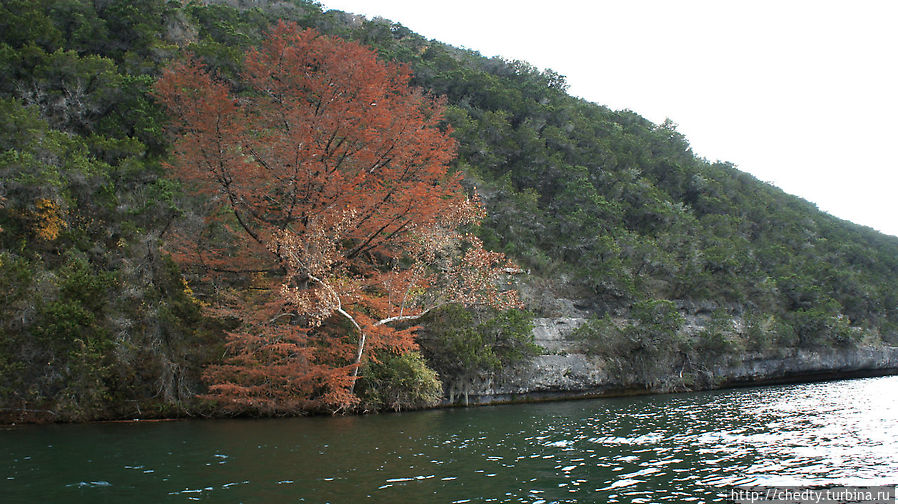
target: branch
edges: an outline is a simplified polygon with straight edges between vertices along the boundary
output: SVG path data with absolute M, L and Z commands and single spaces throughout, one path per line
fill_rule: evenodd
M 285 312 L 278 315 L 274 317 L 267 322 L 270 324 L 272 324 L 281 318 L 285 317 L 286 316 L 293 316 L 294 314 L 289 312 Z
M 358 376 L 358 371 L 366 340 L 366 336 L 362 328 L 354 318 L 342 308 L 342 304 L 339 297 L 332 287 L 314 275 L 307 273 L 308 278 L 320 284 L 332 294 L 337 303 L 337 308 L 334 310 L 348 319 L 359 331 L 360 335 L 357 353 L 355 361 L 355 368 L 353 371 L 353 381 L 350 388 L 350 393 L 354 392 L 355 381 Z
M 263 168 L 264 168 L 270 172 L 275 172 L 271 167 L 268 162 L 263 159 L 255 151 L 252 147 L 247 145 L 248 150 L 250 154 L 255 160 L 261 164 Z
M 238 211 L 238 205 L 237 196 L 231 188 L 233 180 L 228 174 L 224 160 L 219 157 L 216 158 L 219 169 L 218 182 L 222 185 L 230 203 L 231 210 L 233 211 L 240 225 L 254 240 L 260 244 L 264 244 L 260 237 L 253 231 L 246 224 Z M 200 150 L 209 165 L 214 167 L 214 163 L 208 161 L 209 155 L 201 145 Z M 219 145 L 219 156 L 223 150 Z M 215 175 L 215 168 L 212 168 L 213 175 Z M 251 215 L 253 213 L 250 209 Z
M 411 320 L 415 320 L 420 318 L 427 314 L 428 312 L 446 305 L 447 303 L 441 303 L 430 307 L 415 315 L 403 315 L 386 318 L 378 321 L 372 325 L 377 326 L 388 324 L 399 321 Z

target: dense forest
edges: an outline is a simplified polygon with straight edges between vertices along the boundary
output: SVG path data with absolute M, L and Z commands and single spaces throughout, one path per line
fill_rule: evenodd
M 591 315 L 579 333 L 592 351 L 625 362 L 620 373 L 644 373 L 663 355 L 737 354 L 744 351 L 898 344 L 898 239 L 839 219 L 727 164 L 698 158 L 670 120 L 657 125 L 628 110 L 617 111 L 567 95 L 565 77 L 521 62 L 492 58 L 425 39 L 396 23 L 333 11 L 309 1 L 5 0 L 0 8 L 0 319 L 0 412 L 8 419 L 80 420 L 118 417 L 397 409 L 434 404 L 452 382 L 507 366 L 538 351 L 529 340 L 532 316 Z M 295 342 L 266 347 L 269 361 L 248 360 L 250 343 L 234 344 L 252 316 L 233 311 L 266 289 L 263 267 L 251 275 L 210 275 L 181 254 L 184 233 L 205 232 L 226 248 L 235 210 L 209 209 L 210 193 L 196 190 L 189 177 L 177 176 L 177 115 L 158 82 L 187 56 L 242 103 L 259 97 L 246 66 L 280 20 L 375 51 L 384 68 L 408 69 L 407 84 L 438 100 L 433 130 L 452 137 L 456 154 L 440 177 L 459 181 L 470 200 L 486 209 L 478 218 L 452 220 L 465 250 L 483 250 L 495 268 L 504 254 L 514 264 L 501 264 L 524 303 L 466 303 L 475 297 L 456 295 L 442 305 L 420 310 L 416 326 L 396 326 L 404 342 L 368 349 L 338 366 L 353 377 L 328 387 L 303 385 L 301 401 L 284 401 L 283 390 L 260 401 L 222 402 L 234 396 L 234 365 L 275 369 L 270 355 L 306 354 Z M 329 318 L 314 324 L 315 341 L 335 341 L 354 349 L 359 325 Z M 389 268 L 413 271 L 423 260 L 404 249 L 389 266 L 383 254 L 370 254 L 380 283 Z M 683 337 L 683 312 L 698 306 L 707 313 L 708 324 L 696 338 Z M 360 312 L 372 320 L 389 318 L 375 295 Z M 355 251 L 361 238 L 348 237 L 328 246 Z M 285 260 L 283 271 L 315 277 Z M 352 273 L 369 280 L 376 277 L 353 264 Z M 438 257 L 449 265 L 453 256 L 447 251 Z M 431 223 L 446 207 L 432 208 Z

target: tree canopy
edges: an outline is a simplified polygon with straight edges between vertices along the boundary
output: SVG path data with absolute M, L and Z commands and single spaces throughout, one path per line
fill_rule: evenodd
M 235 357 L 226 364 L 208 369 L 212 394 L 240 405 L 291 410 L 317 404 L 341 408 L 353 403 L 352 386 L 362 358 L 374 351 L 406 352 L 414 348 L 413 327 L 396 328 L 392 323 L 414 319 L 435 306 L 451 303 L 515 306 L 514 291 L 497 289 L 504 268 L 509 267 L 502 254 L 486 252 L 477 238 L 460 232 L 459 227 L 476 223 L 484 214 L 477 200 L 468 198 L 460 184 L 461 174 L 448 171 L 456 145 L 443 121 L 444 102 L 407 85 L 411 75 L 404 66 L 381 63 L 370 49 L 282 21 L 258 47 L 248 50 L 238 92 L 191 57 L 166 68 L 154 91 L 173 117 L 175 159 L 168 169 L 209 203 L 203 227 L 188 229 L 173 240 L 176 259 L 216 280 L 235 275 L 256 274 L 252 300 L 239 288 L 214 313 L 239 318 L 244 324 L 231 334 L 229 346 Z M 343 322 L 357 341 L 321 328 L 327 322 Z

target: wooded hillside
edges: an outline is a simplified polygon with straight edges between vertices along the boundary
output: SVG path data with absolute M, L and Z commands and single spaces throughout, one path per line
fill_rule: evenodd
M 439 397 L 440 383 L 507 365 L 535 351 L 528 343 L 529 317 L 561 315 L 560 298 L 572 300 L 577 310 L 595 315 L 592 338 L 610 334 L 601 352 L 692 351 L 739 352 L 754 348 L 898 344 L 898 239 L 836 218 L 725 163 L 698 159 L 671 121 L 656 125 L 630 111 L 617 111 L 568 96 L 564 76 L 519 62 L 486 57 L 423 38 L 397 23 L 325 10 L 313 1 L 166 2 L 162 0 L 8 0 L 0 10 L 0 254 L 0 410 L 56 420 L 221 412 L 223 406 L 207 394 L 215 373 L 204 375 L 235 356 L 226 335 L 241 330 L 242 317 L 212 309 L 235 292 L 246 297 L 266 283 L 248 274 L 221 284 L 179 259 L 177 230 L 196 229 L 209 216 L 210 191 L 198 191 L 169 168 L 174 162 L 173 112 L 153 89 L 161 75 L 188 53 L 239 101 L 259 92 L 248 85 L 245 60 L 281 19 L 373 49 L 383 63 L 406 64 L 410 85 L 447 102 L 435 128 L 450 132 L 458 150 L 447 171 L 461 173 L 468 198 L 482 200 L 486 213 L 478 226 L 462 218 L 454 229 L 486 250 L 503 253 L 527 274 L 508 278 L 520 287 L 528 313 L 482 308 L 466 311 L 453 304 L 422 318 L 421 354 L 405 343 L 365 361 L 358 388 L 349 389 L 363 409 L 424 405 Z M 696 343 L 674 338 L 681 325 L 676 306 L 709 305 L 717 327 Z M 636 320 L 626 339 L 639 345 L 624 348 L 605 315 Z M 357 342 L 353 326 L 333 321 L 319 330 Z M 362 311 L 373 321 L 391 316 L 371 301 Z M 746 324 L 737 335 L 725 322 L 735 315 Z M 374 263 L 379 275 L 391 268 L 382 253 Z M 356 247 L 353 237 L 334 246 Z M 396 262 L 411 269 L 408 256 Z

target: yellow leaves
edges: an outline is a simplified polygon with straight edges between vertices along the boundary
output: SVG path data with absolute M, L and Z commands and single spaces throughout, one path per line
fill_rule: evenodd
M 180 281 L 182 286 L 182 291 L 187 298 L 194 304 L 201 307 L 208 307 L 209 305 L 195 297 L 194 293 L 185 278 L 181 277 Z
M 193 297 L 194 294 L 192 290 L 187 282 L 185 278 L 181 277 L 181 283 L 183 288 L 182 290 L 185 295 L 189 297 Z
M 424 287 L 417 287 L 408 290 L 407 296 L 410 301 L 413 301 L 424 296 L 427 291 Z
M 58 204 L 51 200 L 44 198 L 40 198 L 35 201 L 35 206 L 36 210 L 31 213 L 31 217 L 34 222 L 33 232 L 40 238 L 47 241 L 52 241 L 56 239 L 61 229 L 65 228 L 67 225 L 61 214 L 61 210 Z

